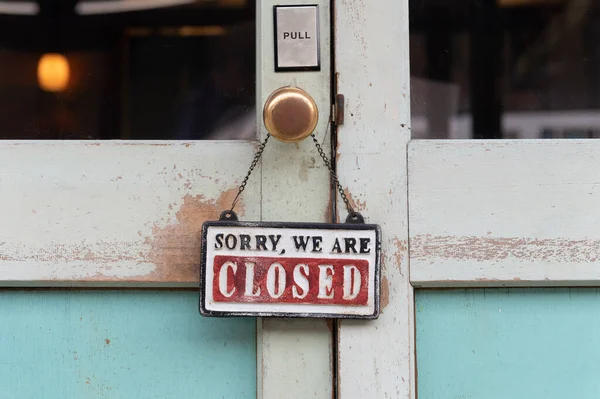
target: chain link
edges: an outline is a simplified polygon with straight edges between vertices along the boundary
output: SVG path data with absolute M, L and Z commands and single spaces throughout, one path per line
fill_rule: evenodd
M 264 140 L 260 145 L 255 155 L 247 173 L 240 186 L 237 194 L 233 201 L 229 212 L 233 212 L 234 209 L 240 196 L 244 190 L 250 177 L 252 173 L 259 161 L 271 135 L 268 132 Z
M 311 136 L 311 137 L 324 163 L 328 169 L 336 187 L 339 192 L 342 199 L 350 215 L 354 216 L 356 213 L 353 208 L 347 196 L 340 183 L 336 173 L 331 164 L 323 149 L 317 139 L 314 133 Z
M 349 214 L 349 220 L 362 220 L 362 216 L 360 214 L 356 213 L 340 183 L 337 175 L 331 163 L 325 153 L 322 147 L 318 141 L 314 133 L 311 136 L 317 150 L 325 165 L 328 169 L 331 177 L 344 203 Z M 230 210 L 228 211 L 229 215 L 233 214 L 234 209 L 241 195 L 245 189 L 249 179 L 253 171 L 256 167 L 259 161 L 271 135 L 268 132 L 264 140 L 260 145 L 255 155 L 247 173 L 240 186 L 238 192 L 233 201 Z

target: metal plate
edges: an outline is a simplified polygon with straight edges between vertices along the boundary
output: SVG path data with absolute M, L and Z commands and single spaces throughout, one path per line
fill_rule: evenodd
M 379 226 L 363 224 L 324 224 L 214 221 L 203 224 L 200 277 L 200 313 L 204 316 L 251 316 L 308 317 L 373 319 L 379 316 L 381 235 Z
M 274 6 L 275 50 L 275 71 L 301 71 L 311 70 L 316 71 L 320 70 L 319 10 L 318 5 L 304 5 L 300 6 Z

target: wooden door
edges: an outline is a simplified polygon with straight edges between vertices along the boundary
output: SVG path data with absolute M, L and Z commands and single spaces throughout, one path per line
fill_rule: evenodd
M 333 376 L 331 326 L 325 320 L 203 319 L 198 312 L 198 288 L 201 226 L 204 221 L 217 219 L 222 211 L 229 209 L 265 133 L 260 108 L 266 97 L 278 87 L 294 84 L 310 92 L 323 112 L 315 135 L 329 153 L 331 137 L 326 132 L 330 102 L 330 3 L 319 2 L 322 57 L 320 72 L 275 73 L 273 62 L 273 4 L 282 2 L 256 1 L 256 124 L 259 138 L 228 140 L 0 140 L 0 330 L 0 374 L 3 380 L 0 397 L 126 398 L 256 397 L 331 397 Z M 272 139 L 235 209 L 242 220 L 331 221 L 331 203 L 329 175 L 310 141 L 291 146 Z M 211 28 L 209 19 L 204 34 L 217 36 L 221 30 Z M 156 21 L 144 14 L 138 21 Z M 176 15 L 166 9 L 168 19 Z M 157 97 L 150 90 L 144 95 Z

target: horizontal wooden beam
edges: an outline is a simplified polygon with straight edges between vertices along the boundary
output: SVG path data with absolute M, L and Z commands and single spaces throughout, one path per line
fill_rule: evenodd
M 200 255 L 200 232 L 204 220 L 216 220 L 224 209 L 228 209 L 255 152 L 255 143 L 239 141 L 229 142 L 158 142 L 2 141 L 0 148 L 0 286 L 103 286 L 198 287 Z M 260 185 L 255 176 L 247 186 L 237 211 L 246 218 L 257 220 L 260 214 Z
M 412 141 L 409 147 L 410 260 L 412 285 L 423 287 L 482 286 L 519 286 L 600 285 L 600 151 L 600 142 L 592 140 L 507 140 L 500 141 Z

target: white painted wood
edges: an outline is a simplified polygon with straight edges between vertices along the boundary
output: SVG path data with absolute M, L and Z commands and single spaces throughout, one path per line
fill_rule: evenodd
M 79 286 L 198 286 L 200 252 L 200 231 L 203 221 L 217 219 L 221 211 L 229 206 L 256 148 L 252 142 L 196 142 L 192 143 L 107 141 L 103 142 L 43 142 L 31 141 L 21 142 L 1 141 L 0 147 L 0 286 Z M 245 219 L 259 216 L 260 186 L 249 183 L 239 210 Z
M 368 222 L 381 224 L 382 230 L 382 313 L 376 321 L 341 321 L 339 333 L 339 397 L 344 398 L 415 398 L 413 343 L 414 314 L 413 309 L 413 292 L 409 282 L 407 247 L 408 233 L 406 170 L 406 146 L 410 137 L 408 1 L 391 0 L 345 0 L 336 3 L 336 69 L 339 74 L 339 90 L 346 98 L 345 124 L 340 128 L 337 165 L 340 180 L 358 211 L 362 212 Z M 341 202 L 338 207 L 341 219 L 348 214 Z
M 600 142 L 593 140 L 519 140 L 511 141 L 412 141 L 409 147 L 410 246 L 411 280 L 415 286 L 441 286 L 598 285 L 600 281 L 600 178 Z
M 283 86 L 294 85 L 307 91 L 316 100 L 321 116 L 315 133 L 324 146 L 325 151 L 329 152 L 330 136 L 325 137 L 326 128 L 330 106 L 330 59 L 328 50 L 330 46 L 330 30 L 329 1 L 291 0 L 262 0 L 257 2 L 257 13 L 262 20 L 258 34 L 259 51 L 258 56 L 260 75 L 259 126 L 263 138 L 266 133 L 262 121 L 262 106 L 267 97 L 276 89 Z M 297 398 L 332 398 L 332 345 L 330 328 L 325 320 L 283 320 L 270 318 L 259 320 L 259 373 L 258 377 L 259 393 L 264 399 Z M 298 144 L 286 144 L 271 138 L 262 160 L 262 202 L 261 213 L 263 221 L 331 221 L 331 207 L 329 175 L 322 163 L 310 138 Z M 320 4 L 321 72 L 274 73 L 273 8 L 274 4 L 281 5 Z

